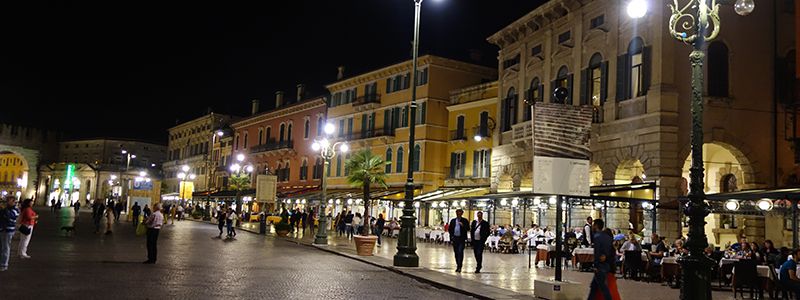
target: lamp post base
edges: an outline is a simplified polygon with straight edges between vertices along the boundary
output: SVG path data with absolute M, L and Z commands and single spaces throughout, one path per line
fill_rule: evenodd
M 326 245 L 328 244 L 327 237 L 327 222 L 321 220 L 326 217 L 324 217 L 324 216 L 320 218 L 319 224 L 319 228 L 315 237 L 315 239 L 313 243 L 315 245 Z
M 397 253 L 393 258 L 393 266 L 400 267 L 419 267 L 419 257 L 413 253 L 409 254 L 403 253 Z
M 712 299 L 711 292 L 711 280 L 710 276 L 712 272 L 714 261 L 704 255 L 690 255 L 679 257 L 678 261 L 681 266 L 682 275 L 680 299 L 685 300 L 695 300 Z

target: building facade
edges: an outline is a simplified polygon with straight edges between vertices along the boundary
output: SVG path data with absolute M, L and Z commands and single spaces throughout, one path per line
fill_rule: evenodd
M 584 1 L 558 0 L 545 3 L 487 39 L 499 47 L 498 120 L 492 163 L 492 191 L 531 191 L 533 173 L 530 137 L 531 113 L 525 101 L 559 102 L 553 95 L 554 88 L 565 87 L 570 91 L 564 105 L 588 105 L 594 107 L 591 147 L 592 153 L 590 178 L 592 185 L 655 181 L 658 185 L 656 198 L 659 202 L 657 232 L 672 239 L 684 233 L 676 199 L 687 193 L 690 141 L 690 67 L 688 56 L 691 47 L 677 41 L 669 33 L 669 8 L 653 5 L 648 15 L 640 19 L 630 19 L 625 12 L 625 2 L 606 0 Z M 790 25 L 793 16 L 785 1 L 759 3 L 758 9 L 745 18 L 735 15 L 732 4 L 723 4 L 719 11 L 722 25 L 719 37 L 709 45 L 706 66 L 704 132 L 705 189 L 708 193 L 769 186 L 779 186 L 794 172 L 792 148 L 785 142 L 783 116 L 776 110 L 779 94 L 776 88 L 776 61 L 793 54 L 794 40 Z M 631 208 L 629 212 L 608 219 L 611 228 L 627 228 L 629 219 L 637 229 L 651 228 L 641 209 Z M 743 217 L 740 221 L 745 234 L 760 240 L 766 235 L 764 217 Z M 707 219 L 710 242 L 718 246 L 724 242 L 720 237 L 724 215 L 714 213 Z M 583 216 L 574 216 L 573 226 L 582 222 Z
M 22 126 L 11 124 L 0 124 L 0 155 L 4 161 L 0 166 L 0 181 L 2 181 L 0 191 L 13 194 L 19 193 L 21 199 L 29 198 L 36 199 L 40 204 L 36 187 L 39 183 L 40 176 L 36 171 L 40 165 L 57 160 L 58 144 L 61 137 L 60 133 L 50 130 Z
M 297 99 L 284 101 L 283 92 L 276 92 L 276 104 L 274 109 L 259 114 L 255 109 L 252 116 L 239 120 L 231 125 L 234 131 L 232 152 L 234 157 L 240 154 L 246 155 L 243 163 L 254 166 L 252 188 L 256 188 L 256 176 L 261 175 L 274 175 L 278 178 L 276 191 L 278 200 L 300 197 L 297 195 L 318 191 L 322 174 L 322 162 L 318 152 L 312 151 L 311 144 L 322 135 L 326 110 L 326 97 L 305 97 L 302 85 L 299 85 Z M 275 203 L 266 203 L 268 212 L 275 208 Z
M 419 57 L 417 81 L 417 116 L 410 116 L 411 77 L 412 61 L 407 61 L 348 78 L 343 78 L 327 86 L 331 96 L 327 120 L 336 126 L 335 140 L 348 142 L 352 153 L 366 148 L 390 162 L 386 167 L 388 191 L 377 191 L 373 196 L 388 200 L 402 198 L 402 188 L 406 181 L 408 168 L 414 168 L 414 182 L 417 187 L 417 194 L 435 191 L 442 186 L 448 173 L 447 163 L 449 140 L 448 112 L 447 108 L 450 104 L 450 91 L 494 80 L 497 72 L 489 68 L 430 55 Z M 350 154 L 341 153 L 332 159 L 328 174 L 328 186 L 334 196 L 338 191 L 347 195 L 357 194 L 360 189 L 349 185 L 346 181 L 349 171 L 344 165 Z M 415 146 L 409 147 L 409 122 L 411 117 L 415 117 L 416 127 Z M 379 212 L 392 216 L 392 203 L 379 201 Z M 343 199 L 338 199 L 335 209 L 339 210 L 351 205 Z M 415 160 L 410 166 L 407 160 L 409 151 L 415 151 Z M 361 197 L 351 196 L 357 200 Z
M 112 139 L 86 139 L 84 140 L 64 141 L 59 144 L 58 162 L 81 163 L 122 167 L 151 168 L 158 167 L 167 160 L 167 147 L 163 145 L 132 140 Z M 127 152 L 132 155 L 129 163 L 128 161 Z
M 218 130 L 228 127 L 232 117 L 225 115 L 212 113 L 178 125 L 169 129 L 169 134 L 167 150 L 167 160 L 163 165 L 164 179 L 169 193 L 178 192 L 182 184 L 177 175 L 183 171 L 183 167 L 187 166 L 189 170 L 185 174 L 192 174 L 196 176 L 194 180 L 187 184 L 191 185 L 193 191 L 206 191 L 215 170 L 212 166 L 217 164 L 210 152 L 211 145 L 217 142 L 221 137 L 217 135 Z

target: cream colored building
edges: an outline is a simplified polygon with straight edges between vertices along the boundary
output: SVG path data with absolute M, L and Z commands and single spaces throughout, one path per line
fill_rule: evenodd
M 192 174 L 196 176 L 191 185 L 194 191 L 205 191 L 210 184 L 209 181 L 219 158 L 209 155 L 213 144 L 219 143 L 217 131 L 222 128 L 226 128 L 231 121 L 231 117 L 226 115 L 211 113 L 198 118 L 178 125 L 169 129 L 169 137 L 167 151 L 168 161 L 163 164 L 164 180 L 167 186 L 168 192 L 179 192 L 180 186 L 180 180 L 177 175 L 182 172 L 182 166 L 189 166 L 188 174 Z
M 637 20 L 629 18 L 625 12 L 626 1 L 600 0 L 587 1 L 555 0 L 546 3 L 492 35 L 487 40 L 499 47 L 499 82 L 498 125 L 492 157 L 492 188 L 493 192 L 530 191 L 532 185 L 531 124 L 529 110 L 524 100 L 554 102 L 553 90 L 560 85 L 569 89 L 568 105 L 593 105 L 595 109 L 591 143 L 592 185 L 629 183 L 642 180 L 658 182 L 658 233 L 674 239 L 682 232 L 676 199 L 687 192 L 690 123 L 690 68 L 688 57 L 691 47 L 673 39 L 668 30 L 669 8 L 665 5 L 651 5 L 647 16 Z M 775 112 L 776 91 L 775 60 L 793 55 L 792 13 L 783 1 L 761 1 L 754 12 L 746 18 L 736 15 L 731 4 L 720 5 L 722 25 L 719 37 L 710 45 L 707 57 L 704 124 L 705 141 L 706 193 L 730 190 L 782 185 L 793 172 L 793 156 L 789 143 L 785 142 L 783 111 Z M 738 230 L 756 240 L 763 240 L 765 236 L 764 216 L 740 216 Z M 638 229 L 650 227 L 649 220 L 639 208 L 609 217 L 611 228 L 626 228 L 629 215 Z M 725 241 L 721 236 L 730 233 L 720 228 L 725 217 L 715 213 L 707 219 L 710 242 L 719 245 Z M 579 226 L 590 212 L 574 215 L 572 225 Z M 766 228 L 779 233 L 783 228 Z M 772 5 L 778 4 L 774 17 Z

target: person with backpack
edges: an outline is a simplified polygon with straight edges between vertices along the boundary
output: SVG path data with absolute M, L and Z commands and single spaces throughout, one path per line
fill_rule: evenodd
M 8 267 L 10 255 L 12 239 L 16 230 L 16 222 L 19 215 L 19 211 L 16 207 L 16 196 L 7 196 L 5 206 L 0 211 L 0 271 L 6 271 Z

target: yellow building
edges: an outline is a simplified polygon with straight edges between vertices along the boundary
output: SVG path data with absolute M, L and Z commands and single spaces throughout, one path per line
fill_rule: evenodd
M 389 191 L 376 190 L 372 197 L 387 200 L 401 200 L 408 169 L 413 167 L 417 195 L 435 191 L 443 185 L 448 173 L 449 142 L 450 138 L 447 108 L 450 104 L 450 91 L 496 79 L 496 73 L 494 69 L 435 56 L 427 55 L 419 58 L 417 89 L 416 137 L 413 149 L 409 148 L 409 103 L 411 94 L 410 75 L 412 64 L 410 60 L 349 78 L 343 79 L 327 86 L 331 94 L 328 112 L 328 121 L 337 127 L 335 139 L 348 141 L 352 152 L 367 148 L 391 162 L 387 167 Z M 348 154 L 333 157 L 328 174 L 328 187 L 331 191 L 329 199 L 340 199 L 334 210 L 339 211 L 351 203 L 356 204 L 361 197 L 357 190 L 347 185 L 346 178 L 349 172 L 344 167 Z M 384 213 L 389 216 L 399 216 L 399 210 L 394 211 L 394 202 L 381 201 L 376 212 Z M 418 154 L 412 167 L 408 163 L 408 153 L 413 150 Z M 352 207 L 360 212 L 364 208 Z
M 19 155 L 9 152 L 5 153 L 0 153 L 0 190 L 5 193 L 12 194 L 22 190 L 20 183 L 27 183 L 27 174 L 28 168 L 23 157 Z

